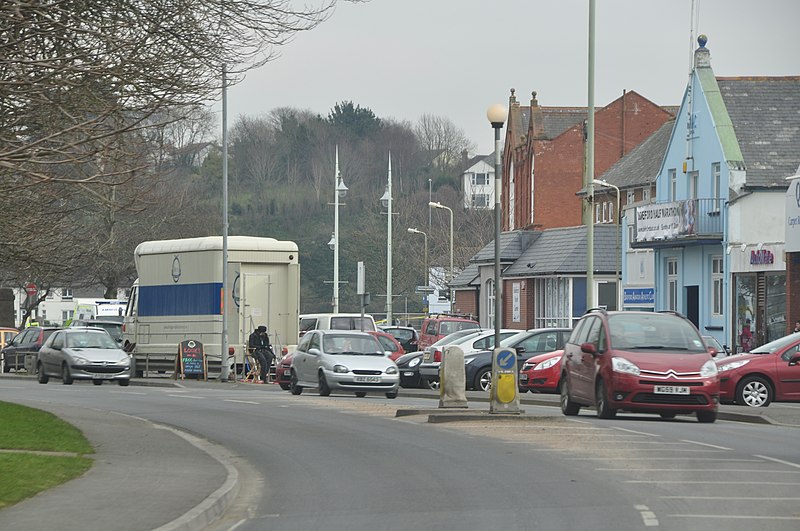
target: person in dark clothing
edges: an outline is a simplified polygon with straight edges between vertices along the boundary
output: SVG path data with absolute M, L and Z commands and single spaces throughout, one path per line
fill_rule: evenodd
M 258 361 L 260 368 L 260 378 L 263 383 L 267 383 L 269 370 L 274 356 L 267 332 L 266 326 L 260 324 L 249 337 L 249 349 L 253 356 Z

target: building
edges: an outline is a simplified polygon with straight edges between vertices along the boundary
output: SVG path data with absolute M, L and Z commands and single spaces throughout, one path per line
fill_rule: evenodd
M 494 210 L 495 199 L 494 188 L 495 171 L 494 170 L 494 161 L 495 155 L 494 152 L 488 156 L 480 155 L 476 156 L 468 160 L 466 169 L 462 174 L 462 180 L 464 207 L 466 209 L 483 209 Z

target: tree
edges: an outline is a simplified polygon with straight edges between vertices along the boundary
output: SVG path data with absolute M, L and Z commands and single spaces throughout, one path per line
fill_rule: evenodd
M 415 129 L 417 137 L 423 149 L 434 153 L 433 163 L 439 170 L 458 170 L 462 152 L 475 150 L 475 146 L 467 137 L 465 133 L 460 129 L 448 118 L 424 113 L 420 118 Z
M 381 121 L 369 108 L 361 108 L 360 105 L 354 105 L 352 101 L 346 101 L 336 104 L 328 116 L 328 122 L 333 126 L 353 137 L 359 139 L 364 139 L 377 132 L 381 127 Z

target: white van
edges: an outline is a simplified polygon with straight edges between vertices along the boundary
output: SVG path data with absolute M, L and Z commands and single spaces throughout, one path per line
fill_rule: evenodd
M 370 331 L 378 331 L 373 318 L 371 314 L 350 313 L 322 313 L 318 314 L 303 314 L 299 316 L 299 334 L 301 338 L 307 331 L 316 329 L 327 330 L 345 330 Z

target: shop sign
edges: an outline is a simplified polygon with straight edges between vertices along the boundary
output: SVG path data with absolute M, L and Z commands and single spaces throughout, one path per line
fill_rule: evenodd
M 770 265 L 774 264 L 774 254 L 769 250 L 764 249 L 762 250 L 751 250 L 750 257 L 750 265 Z
M 625 288 L 623 291 L 623 304 L 654 304 L 655 300 L 655 288 Z

